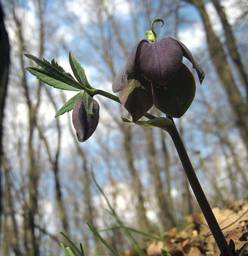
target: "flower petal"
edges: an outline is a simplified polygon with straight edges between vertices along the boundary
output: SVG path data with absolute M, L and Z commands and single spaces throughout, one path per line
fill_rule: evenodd
M 187 58 L 191 63 L 192 61 L 193 66 L 196 70 L 200 81 L 202 83 L 203 80 L 205 76 L 205 74 L 203 70 L 200 65 L 196 62 L 193 56 L 189 50 L 183 43 L 176 39 L 172 37 L 170 38 L 174 40 L 180 45 L 180 48 L 181 46 L 183 52 L 183 56 Z
M 192 74 L 188 68 L 183 64 L 182 64 L 180 69 L 177 74 L 169 83 L 167 87 L 159 86 L 154 85 L 153 89 L 153 93 L 154 103 L 157 108 L 163 112 L 173 117 L 177 117 L 178 118 L 182 116 L 187 110 L 191 104 L 194 98 L 195 94 L 195 87 L 196 89 L 194 78 Z
M 150 80 L 154 83 L 164 85 L 171 80 L 180 68 L 183 55 L 182 49 L 181 48 L 176 41 L 170 38 L 164 38 L 154 43 L 150 43 L 146 41 L 141 42 L 139 49 L 139 52 L 137 52 L 137 65 L 142 75 Z
M 152 95 L 151 90 L 149 86 L 143 86 L 144 82 L 144 81 L 135 80 L 136 79 L 132 79 L 128 81 L 128 86 L 123 89 L 119 94 L 119 96 L 121 103 L 128 111 L 132 117 L 133 121 L 137 121 L 139 119 L 152 107 L 153 103 Z

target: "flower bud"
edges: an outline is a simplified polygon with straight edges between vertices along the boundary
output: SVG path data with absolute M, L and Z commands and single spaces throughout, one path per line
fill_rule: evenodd
M 95 131 L 98 124 L 99 118 L 99 105 L 97 101 L 93 99 L 93 106 L 92 110 L 93 114 L 89 115 L 86 111 L 85 106 L 83 100 L 78 101 L 74 106 L 72 114 L 72 122 L 74 127 L 76 131 L 77 137 L 80 142 L 86 141 L 94 132 Z

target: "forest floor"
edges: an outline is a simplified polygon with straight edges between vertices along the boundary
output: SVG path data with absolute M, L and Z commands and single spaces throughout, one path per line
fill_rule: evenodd
M 216 256 L 220 255 L 219 251 L 202 214 L 200 213 L 196 213 L 186 218 L 186 225 L 184 229 L 180 230 L 173 228 L 165 232 L 165 241 L 148 241 L 146 251 L 147 256 L 160 256 L 162 248 L 163 249 L 167 250 L 171 256 L 191 256 L 212 255 Z M 225 236 L 228 241 L 232 240 L 235 245 L 235 249 L 238 250 L 245 247 L 242 256 L 248 255 L 248 202 L 240 204 L 238 203 L 232 203 L 225 209 L 214 208 L 213 211 L 218 221 Z M 124 252 L 122 256 L 135 256 L 136 254 L 131 250 Z

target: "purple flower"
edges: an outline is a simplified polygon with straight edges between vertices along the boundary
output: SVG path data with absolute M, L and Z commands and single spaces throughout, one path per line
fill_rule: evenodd
M 204 78 L 204 72 L 196 62 L 187 47 L 179 41 L 171 37 L 168 37 L 153 43 L 146 40 L 141 40 L 133 49 L 130 55 L 128 56 L 127 61 L 122 71 L 118 74 L 113 83 L 113 91 L 119 93 L 119 97 L 122 104 L 130 113 L 135 122 L 140 118 L 154 105 L 163 112 L 173 117 L 181 117 L 186 111 L 192 103 L 195 93 L 196 84 L 201 83 Z
M 73 125 L 76 131 L 77 137 L 80 142 L 86 141 L 94 132 L 95 131 L 98 124 L 99 118 L 99 105 L 97 101 L 93 99 L 93 108 L 92 110 L 93 114 L 89 115 L 86 111 L 83 100 L 78 101 L 75 105 L 73 109 L 72 115 L 72 119 Z

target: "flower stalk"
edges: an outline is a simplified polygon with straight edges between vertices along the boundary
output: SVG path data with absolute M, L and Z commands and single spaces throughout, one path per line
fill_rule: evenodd
M 186 175 L 199 205 L 201 209 L 207 223 L 212 233 L 221 253 L 221 256 L 232 256 L 233 254 L 230 249 L 225 238 L 223 233 L 215 217 L 207 199 L 195 172 L 184 145 L 180 135 L 172 118 L 171 118 L 171 125 L 164 128 L 170 135 L 178 153 L 180 159 Z

